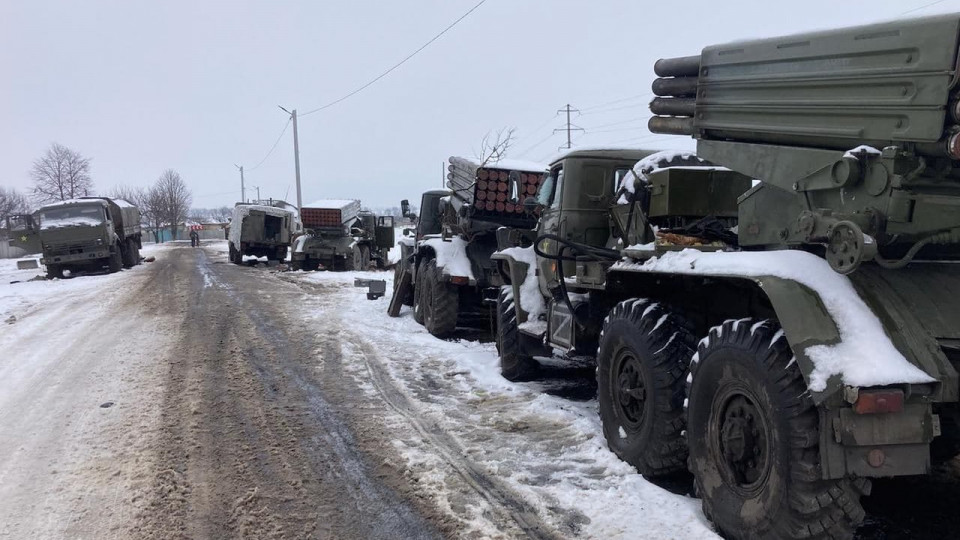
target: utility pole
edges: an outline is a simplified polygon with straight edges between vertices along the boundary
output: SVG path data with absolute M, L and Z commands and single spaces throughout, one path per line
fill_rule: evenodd
M 295 109 L 289 111 L 281 106 L 279 108 L 290 115 L 292 119 L 294 143 L 295 165 L 296 186 L 297 194 L 297 204 L 298 212 L 302 211 L 301 181 L 300 176 L 299 146 L 298 141 L 297 110 Z
M 553 132 L 562 131 L 566 131 L 567 140 L 566 149 L 572 148 L 571 131 L 584 131 L 584 129 L 571 123 L 571 113 L 574 112 L 579 113 L 579 109 L 572 109 L 570 104 L 566 104 L 566 108 L 558 110 L 558 113 L 565 112 L 566 114 L 566 128 L 556 129 Z
M 259 205 L 260 199 L 261 201 L 260 194 L 260 187 L 258 186 L 251 186 L 254 187 L 256 189 L 257 193 L 257 202 Z
M 243 166 L 237 165 L 235 163 L 235 167 L 239 168 L 241 180 L 241 202 L 246 202 L 245 196 L 244 177 L 244 170 Z

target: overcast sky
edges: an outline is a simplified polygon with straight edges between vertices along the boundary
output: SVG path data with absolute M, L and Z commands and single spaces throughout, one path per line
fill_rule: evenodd
M 296 200 L 292 132 L 288 129 L 271 155 L 259 166 L 288 120 L 278 105 L 304 113 L 342 96 L 394 65 L 476 4 L 480 0 L 272 1 L 1 0 L 0 15 L 0 185 L 29 191 L 31 163 L 56 141 L 91 157 L 94 185 L 101 192 L 118 185 L 147 186 L 167 167 L 178 171 L 193 191 L 195 208 L 230 205 L 240 199 L 239 174 L 233 164 L 245 165 L 249 199 L 259 185 L 261 196 Z M 515 126 L 517 138 L 509 157 L 546 161 L 566 139 L 564 133 L 550 134 L 564 123 L 555 111 L 568 103 L 583 112 L 572 120 L 587 132 L 574 134 L 575 145 L 612 144 L 651 148 L 692 148 L 689 139 L 648 135 L 645 128 L 653 62 L 659 57 L 697 54 L 704 46 L 751 37 L 764 37 L 894 19 L 960 10 L 960 0 L 896 0 L 712 1 L 656 2 L 597 0 L 490 0 L 406 64 L 366 90 L 333 107 L 299 119 L 303 202 L 319 198 L 360 198 L 366 206 L 389 206 L 441 185 L 442 162 L 450 155 L 474 155 L 485 133 Z

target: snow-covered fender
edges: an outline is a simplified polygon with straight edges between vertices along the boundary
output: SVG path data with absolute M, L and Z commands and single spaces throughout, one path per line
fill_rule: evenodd
M 446 238 L 432 237 L 421 241 L 417 253 L 417 262 L 427 257 L 432 257 L 436 259 L 437 268 L 441 271 L 442 278 L 455 284 L 475 286 L 477 282 L 472 269 L 470 260 L 466 253 L 467 242 L 459 237 Z
M 833 271 L 822 258 L 802 251 L 710 253 L 687 249 L 681 252 L 665 254 L 643 262 L 627 259 L 612 266 L 608 274 L 608 285 L 614 288 L 630 281 L 625 274 L 636 273 L 675 278 L 713 278 L 718 282 L 744 282 L 755 287 L 768 299 L 785 336 L 792 348 L 815 402 L 819 404 L 832 396 L 841 395 L 845 386 L 864 387 L 904 384 L 926 386 L 926 392 L 956 401 L 956 374 L 944 357 L 942 362 L 930 361 L 930 354 L 944 354 L 929 347 L 938 348 L 932 336 L 919 348 L 900 338 L 901 329 L 889 316 L 889 307 L 863 298 L 852 280 Z M 953 385 L 936 384 L 952 376 L 941 367 L 952 371 Z M 670 291 L 662 293 L 665 301 L 670 301 Z
M 501 262 L 506 271 L 513 294 L 515 308 L 517 309 L 517 317 L 518 323 L 523 323 L 527 321 L 528 313 L 523 304 L 520 289 L 528 275 L 530 264 L 517 258 L 508 251 L 499 251 L 492 254 L 490 258 L 495 261 Z

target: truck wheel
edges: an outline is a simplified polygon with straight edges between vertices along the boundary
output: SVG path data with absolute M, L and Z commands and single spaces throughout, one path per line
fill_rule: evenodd
M 520 336 L 517 319 L 516 307 L 511 286 L 502 286 L 497 301 L 497 321 L 496 346 L 499 354 L 501 373 L 504 378 L 511 381 L 520 381 L 529 380 L 535 377 L 539 370 L 539 363 L 531 357 L 523 353 L 520 344 Z
M 114 252 L 110 254 L 108 261 L 109 271 L 111 273 L 119 272 L 123 267 L 123 257 L 119 242 L 115 247 Z
M 423 313 L 424 309 L 424 305 L 423 301 L 424 295 L 424 277 L 426 269 L 426 261 L 421 260 L 417 265 L 417 271 L 415 277 L 415 283 L 413 297 L 413 309 L 415 321 L 420 324 L 424 324 L 424 317 Z
M 127 269 L 132 268 L 136 263 L 133 258 L 133 252 L 135 248 L 130 238 L 124 242 L 124 248 L 122 252 L 122 266 Z
M 56 278 L 59 279 L 63 279 L 63 269 L 60 265 L 47 264 L 46 267 L 46 275 L 48 279 L 52 279 Z
M 456 328 L 459 299 L 458 289 L 442 280 L 442 276 L 435 259 L 430 259 L 426 265 L 423 284 L 428 297 L 423 300 L 426 304 L 424 311 L 424 325 L 430 334 L 436 337 L 443 338 L 449 336 Z
M 868 480 L 819 480 L 819 416 L 792 352 L 783 334 L 774 323 L 744 319 L 714 327 L 700 344 L 691 364 L 687 435 L 689 443 L 690 465 L 705 513 L 725 536 L 732 538 L 850 538 L 865 515 L 858 498 L 869 490 Z
M 683 414 L 684 378 L 693 349 L 694 340 L 681 317 L 659 304 L 643 299 L 629 299 L 616 305 L 605 320 L 597 360 L 598 402 L 604 435 L 611 450 L 645 476 L 658 476 L 685 469 L 687 450 L 683 436 L 684 422 Z
M 229 260 L 235 264 L 239 265 L 242 264 L 242 255 L 235 247 L 231 242 L 229 245 Z

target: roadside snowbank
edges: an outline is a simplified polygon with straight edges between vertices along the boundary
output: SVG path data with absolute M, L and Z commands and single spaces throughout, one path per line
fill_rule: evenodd
M 807 348 L 804 352 L 813 361 L 815 368 L 809 378 L 809 388 L 814 391 L 824 391 L 829 376 L 840 375 L 845 384 L 853 386 L 871 386 L 904 383 L 924 383 L 934 381 L 931 377 L 908 361 L 893 345 L 876 316 L 859 296 L 848 278 L 833 271 L 824 259 L 802 251 L 790 250 L 762 252 L 703 252 L 688 249 L 650 259 L 644 263 L 622 262 L 615 264 L 612 269 L 642 272 L 665 272 L 696 275 L 719 275 L 746 276 L 758 278 L 769 276 L 792 280 L 802 284 L 818 294 L 825 307 L 835 320 L 842 341 L 834 345 L 818 345 Z

